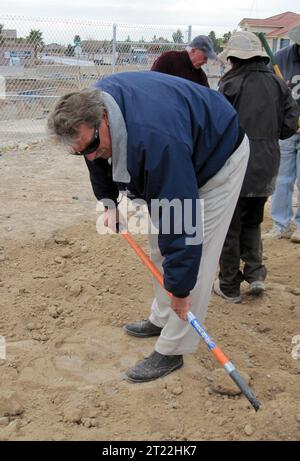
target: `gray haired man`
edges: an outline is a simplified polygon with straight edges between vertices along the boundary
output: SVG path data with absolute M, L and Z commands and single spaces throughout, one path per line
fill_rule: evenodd
M 145 382 L 164 376 L 183 365 L 183 354 L 196 352 L 199 338 L 186 321 L 186 314 L 190 309 L 202 322 L 206 314 L 217 265 L 223 243 L 241 187 L 247 164 L 249 153 L 248 139 L 240 128 L 236 112 L 221 94 L 183 79 L 154 72 L 117 73 L 96 83 L 96 89 L 73 93 L 61 97 L 49 119 L 49 129 L 56 137 L 67 145 L 70 152 L 84 158 L 89 169 L 92 186 L 96 197 L 108 207 L 105 217 L 106 223 L 115 230 L 117 215 L 115 208 L 120 190 L 126 190 L 145 201 L 152 218 L 153 204 L 159 201 L 168 204 L 175 200 L 182 205 L 180 216 L 190 216 L 192 227 L 196 221 L 199 199 L 204 203 L 203 218 L 199 226 L 204 229 L 204 238 L 194 244 L 190 243 L 197 232 L 185 227 L 179 231 L 175 230 L 177 217 L 171 214 L 168 233 L 163 231 L 162 220 L 159 216 L 158 228 L 159 232 L 149 236 L 152 260 L 164 276 L 164 288 L 172 294 L 171 300 L 158 283 L 154 282 L 155 295 L 148 320 L 131 323 L 125 326 L 126 333 L 142 338 L 153 336 L 158 336 L 154 352 L 127 372 L 127 378 L 134 382 Z
M 209 84 L 205 73 L 201 67 L 206 64 L 208 59 L 216 60 L 217 56 L 213 48 L 213 44 L 210 38 L 204 35 L 199 35 L 194 38 L 184 51 L 169 51 L 160 55 L 154 63 L 151 69 L 153 71 L 160 72 L 184 78 L 204 86 L 209 87 Z

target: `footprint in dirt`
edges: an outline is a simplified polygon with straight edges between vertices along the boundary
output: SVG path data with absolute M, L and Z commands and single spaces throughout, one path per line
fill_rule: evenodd
M 123 332 L 121 328 L 99 325 L 99 321 L 88 321 L 75 332 L 58 340 L 53 348 L 44 353 L 39 344 L 35 347 L 35 342 L 31 341 L 30 351 L 24 342 L 14 343 L 14 349 L 20 357 L 22 349 L 27 357 L 24 367 L 20 367 L 19 381 L 30 383 L 38 386 L 42 385 L 64 387 L 82 384 L 100 384 L 105 382 L 122 380 L 126 369 L 151 352 L 153 345 L 146 341 L 137 348 L 136 343 Z

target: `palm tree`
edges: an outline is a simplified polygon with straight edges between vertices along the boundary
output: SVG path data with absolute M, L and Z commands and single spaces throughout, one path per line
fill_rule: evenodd
M 73 41 L 75 46 L 80 46 L 81 42 L 81 39 L 80 34 L 79 36 L 78 34 L 74 36 L 74 40 Z
M 28 43 L 33 45 L 34 51 L 34 56 L 36 60 L 37 58 L 38 52 L 41 52 L 44 47 L 44 43 L 42 35 L 42 33 L 40 30 L 36 30 L 32 29 L 26 39 Z

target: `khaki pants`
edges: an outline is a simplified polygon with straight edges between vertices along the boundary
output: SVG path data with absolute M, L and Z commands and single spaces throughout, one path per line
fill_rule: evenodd
M 191 293 L 191 311 L 201 323 L 206 315 L 209 301 L 219 259 L 223 245 L 240 192 L 248 161 L 249 153 L 249 142 L 247 136 L 227 161 L 220 171 L 199 190 L 199 197 L 204 200 L 204 237 L 202 255 L 196 284 Z M 155 298 L 152 303 L 150 321 L 154 324 L 163 328 L 155 346 L 156 351 L 165 355 L 176 355 L 196 352 L 200 338 L 189 324 L 179 319 L 170 306 L 170 299 L 158 282 L 154 279 Z M 163 272 L 162 265 L 163 259 L 158 246 L 157 235 L 153 234 L 148 236 L 149 240 L 151 259 L 161 272 Z

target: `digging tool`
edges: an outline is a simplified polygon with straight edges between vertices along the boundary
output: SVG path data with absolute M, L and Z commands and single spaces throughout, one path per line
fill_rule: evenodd
M 245 382 L 234 366 L 205 330 L 191 311 L 187 312 L 187 319 L 190 324 L 205 342 L 209 349 L 218 361 L 248 400 L 257 412 L 260 407 L 260 403 L 250 388 Z M 163 277 L 161 273 L 127 230 L 120 230 L 121 235 L 126 239 L 129 244 L 140 258 L 163 288 L 164 288 Z M 169 296 L 173 295 L 167 291 L 166 291 Z
M 275 74 L 283 80 L 284 80 L 282 73 L 277 63 L 276 64 L 276 59 L 273 53 L 272 52 L 270 47 L 265 37 L 265 33 L 261 32 L 257 34 L 265 50 L 269 57 L 274 70 Z M 299 116 L 298 123 L 298 127 L 300 127 L 300 118 Z
M 272 65 L 274 69 L 275 74 L 281 78 L 282 80 L 283 78 L 283 76 L 278 65 L 277 65 L 275 57 L 273 54 L 267 41 L 264 33 L 261 32 L 257 34 L 264 48 L 270 59 Z

